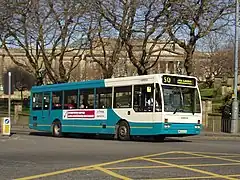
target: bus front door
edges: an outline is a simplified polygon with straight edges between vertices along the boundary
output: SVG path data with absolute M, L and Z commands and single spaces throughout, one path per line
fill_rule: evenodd
M 43 103 L 42 118 L 42 126 L 45 128 L 50 127 L 50 123 L 49 125 L 50 121 L 49 122 L 50 114 L 50 92 L 44 92 L 43 99 Z

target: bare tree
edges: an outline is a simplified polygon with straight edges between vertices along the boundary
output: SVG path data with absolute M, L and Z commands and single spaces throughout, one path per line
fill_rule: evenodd
M 114 68 L 117 63 L 119 59 L 119 56 L 123 47 L 123 42 L 119 34 L 117 34 L 112 28 L 108 21 L 105 20 L 102 15 L 96 14 L 97 15 L 92 14 L 91 17 L 88 32 L 89 32 L 88 36 L 89 44 L 90 44 L 89 55 L 92 60 L 92 62 L 96 62 L 100 66 L 102 70 L 103 78 L 110 78 L 112 77 L 114 72 Z M 117 36 L 113 36 L 113 33 L 116 33 L 116 35 Z
M 199 47 L 202 51 L 195 54 L 194 57 L 194 62 L 198 64 L 194 64 L 194 75 L 199 76 L 200 76 L 205 79 L 208 86 L 211 88 L 215 80 L 215 77 L 222 76 L 228 76 L 232 74 L 233 72 L 233 53 L 231 50 L 231 45 L 229 44 L 229 40 L 226 44 L 226 39 L 230 38 L 216 32 L 212 32 L 207 35 L 207 36 L 203 38 L 201 44 L 201 48 Z
M 57 0 L 59 1 L 48 0 L 47 7 L 49 11 L 49 17 L 44 19 L 40 24 L 44 24 L 44 27 L 40 27 L 39 31 L 40 37 L 40 48 L 42 53 L 45 66 L 47 70 L 47 74 L 50 80 L 55 83 L 68 82 L 71 76 L 71 73 L 78 65 L 82 59 L 82 56 L 84 52 L 84 47 L 86 43 L 87 34 L 82 27 L 86 26 L 86 23 L 83 18 L 86 11 L 86 7 L 85 1 L 78 1 L 70 0 L 72 1 Z M 68 60 L 67 67 L 64 63 L 64 57 L 68 54 L 72 57 Z M 52 65 L 54 59 L 57 63 L 58 71 Z M 49 45 L 51 45 L 51 49 L 49 53 L 47 49 L 45 48 Z M 42 11 L 46 11 L 45 7 Z M 74 47 L 70 45 L 74 43 Z M 41 21 L 40 19 L 37 21 Z
M 7 21 L 9 21 L 12 17 L 13 13 L 12 15 L 12 11 L 17 7 L 11 6 L 11 2 L 10 4 L 7 0 L 0 0 L 0 5 L 1 3 L 0 10 L 0 32 L 1 36 L 5 31 L 6 29 L 6 25 Z
M 162 50 L 165 49 L 168 43 L 167 37 L 165 36 L 167 24 L 166 20 L 165 15 L 170 4 L 168 0 L 152 0 L 148 1 L 138 0 L 117 0 L 119 1 L 111 0 L 105 0 L 103 1 L 97 0 L 98 8 L 97 8 L 102 16 L 116 29 L 124 44 L 130 60 L 137 69 L 139 75 L 147 74 L 150 69 L 155 66 L 161 55 Z M 159 42 L 162 40 L 161 44 Z
M 7 53 L 15 64 L 34 74 L 37 80 L 38 85 L 43 84 L 43 78 L 47 76 L 52 83 L 66 82 L 70 79 L 70 75 L 74 68 L 78 65 L 81 60 L 81 56 L 83 52 L 82 48 L 85 43 L 82 38 L 86 35 L 81 28 L 84 23 L 82 19 L 85 11 L 85 1 L 80 1 L 76 2 L 75 0 L 68 1 L 62 0 L 52 1 L 54 0 L 42 0 L 38 1 L 32 0 L 26 0 L 18 4 L 18 8 L 15 12 L 15 18 L 8 25 L 8 32 L 3 39 L 3 46 Z M 9 48 L 14 46 L 24 50 L 27 58 L 19 62 L 11 53 Z M 63 58 L 66 56 L 71 57 L 66 60 L 68 63 L 67 68 L 64 63 L 65 59 Z M 70 47 L 73 42 L 74 46 Z
M 197 41 L 207 35 L 211 32 L 218 31 L 227 26 L 230 25 L 232 16 L 231 16 L 233 12 L 234 2 L 229 0 L 198 0 L 194 1 L 190 0 L 185 1 L 182 0 L 178 1 L 172 1 L 171 5 L 168 10 L 170 10 L 166 17 L 171 22 L 174 18 L 177 23 L 173 26 L 169 23 L 168 29 L 168 33 L 173 41 L 175 41 L 178 45 L 184 49 L 186 54 L 184 67 L 185 65 L 186 73 L 190 76 L 193 72 L 193 53 L 194 53 Z
M 11 7 L 15 7 L 12 13 L 14 15 L 12 19 L 6 23 L 6 32 L 1 37 L 2 45 L 7 54 L 16 65 L 35 75 L 37 85 L 43 84 L 44 72 L 43 66 L 43 62 L 40 62 L 40 53 L 38 43 L 34 43 L 37 41 L 37 29 L 34 23 L 34 14 L 30 11 L 33 7 L 30 0 L 26 0 L 21 2 L 16 1 L 11 1 Z M 20 60 L 15 57 L 10 49 L 17 49 L 21 49 L 25 53 L 26 57 Z
M 23 91 L 28 90 L 32 89 L 31 88 L 35 83 L 35 77 L 31 74 L 21 68 L 15 66 L 7 69 L 7 70 L 3 76 L 4 77 L 3 79 L 4 89 L 6 90 L 9 88 L 5 86 L 8 86 L 8 72 L 11 72 L 12 74 L 12 91 L 17 90 L 21 92 L 21 103 L 23 99 Z M 6 93 L 7 95 L 7 92 Z
M 207 64 L 202 64 L 202 66 L 200 66 L 205 68 L 207 84 L 208 84 L 210 87 L 213 82 L 214 84 L 215 77 L 219 76 L 223 77 L 227 77 L 232 76 L 233 72 L 233 51 L 229 49 L 224 49 L 216 52 L 211 55 L 209 60 Z M 208 65 L 208 69 L 207 67 Z

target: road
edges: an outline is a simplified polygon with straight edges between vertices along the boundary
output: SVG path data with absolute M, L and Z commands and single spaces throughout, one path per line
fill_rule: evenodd
M 132 141 L 124 142 L 107 139 L 85 139 L 76 137 L 56 138 L 48 136 L 15 134 L 10 137 L 0 137 L 0 164 L 1 180 L 18 179 L 77 179 L 90 180 L 105 179 L 124 179 L 128 180 L 133 179 L 194 179 L 193 176 L 197 179 L 240 179 L 240 141 L 230 140 L 210 140 L 198 138 L 176 138 L 168 139 L 163 142 L 141 141 Z

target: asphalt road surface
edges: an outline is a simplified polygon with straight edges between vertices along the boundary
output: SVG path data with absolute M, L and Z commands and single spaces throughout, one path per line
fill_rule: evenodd
M 195 179 L 240 179 L 240 141 L 230 140 L 220 141 L 222 140 L 212 140 L 197 138 L 175 138 L 167 139 L 163 142 L 143 141 L 131 141 L 125 142 L 106 139 L 87 139 L 70 137 L 66 138 L 56 138 L 48 136 L 15 134 L 10 137 L 0 137 L 0 180 L 19 179 L 39 179 L 43 180 L 64 179 L 77 179 L 90 180 L 105 179 L 124 179 L 128 180 L 133 179 L 163 179 L 168 180 L 172 179 L 176 180 Z

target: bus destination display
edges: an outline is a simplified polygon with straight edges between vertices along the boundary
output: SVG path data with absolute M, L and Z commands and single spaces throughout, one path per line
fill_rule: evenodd
M 193 78 L 183 77 L 171 76 L 163 75 L 162 80 L 164 84 L 180 85 L 191 86 L 195 86 L 196 84 L 196 80 Z

